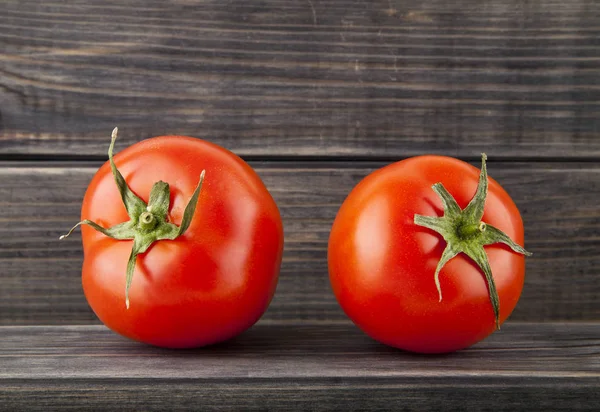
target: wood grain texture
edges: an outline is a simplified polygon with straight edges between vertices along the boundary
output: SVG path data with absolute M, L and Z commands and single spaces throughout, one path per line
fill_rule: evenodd
M 593 0 L 551 1 L 430 0 L 420 1 L 376 0 L 372 1 L 264 0 L 259 2 L 210 0 L 142 1 L 80 0 L 73 2 L 22 0 L 4 0 L 0 5 L 0 154 L 5 156 L 64 155 L 104 155 L 109 130 L 118 125 L 127 144 L 155 135 L 175 133 L 210 139 L 245 156 L 375 156 L 394 158 L 426 152 L 475 157 L 483 150 L 505 157 L 587 158 L 600 156 L 600 46 L 600 5 Z
M 483 410 L 506 411 L 528 410 L 561 411 L 597 411 L 598 399 L 598 380 L 594 378 L 579 378 L 573 382 L 559 378 L 537 379 L 505 379 L 485 378 L 481 384 L 477 377 L 452 379 L 451 384 L 444 378 L 415 377 L 411 378 L 379 379 L 375 382 L 363 379 L 311 378 L 292 381 L 279 380 L 275 383 L 258 379 L 217 381 L 175 380 L 157 380 L 144 382 L 134 379 L 21 380 L 13 380 L 0 386 L 0 407 L 6 410 L 33 411 L 45 412 L 49 410 L 100 411 L 202 411 L 242 410 L 247 411 L 329 411 L 333 410 L 354 411 L 392 410 L 399 411 L 446 410 L 478 412 Z
M 420 356 L 396 350 L 374 342 L 348 322 L 304 325 L 258 325 L 231 341 L 208 348 L 182 351 L 164 350 L 139 344 L 120 337 L 101 326 L 0 327 L 0 408 L 7 410 L 53 410 L 57 408 L 79 410 L 211 410 L 215 409 L 276 410 L 287 408 L 298 410 L 355 410 L 359 409 L 414 410 L 447 408 L 465 410 L 594 410 L 600 401 L 600 323 L 512 323 L 474 347 L 454 354 L 442 356 Z
M 67 324 L 96 322 L 84 299 L 80 283 L 82 252 L 79 234 L 59 243 L 58 237 L 79 220 L 80 205 L 87 184 L 101 163 L 52 163 L 0 162 L 0 276 L 3 284 L 0 290 L 0 324 Z M 600 320 L 600 284 L 598 280 L 600 264 L 600 208 L 600 167 L 594 163 L 539 163 L 495 162 L 492 155 L 488 165 L 489 174 L 505 187 L 521 211 L 525 224 L 526 246 L 535 255 L 527 260 L 526 282 L 522 297 L 511 319 L 530 321 L 563 320 Z M 341 204 L 354 185 L 370 172 L 385 163 L 361 162 L 251 162 L 273 195 L 281 210 L 286 235 L 284 257 L 277 293 L 264 319 L 277 322 L 322 321 L 340 320 L 345 318 L 332 293 L 328 278 L 326 250 L 330 227 Z

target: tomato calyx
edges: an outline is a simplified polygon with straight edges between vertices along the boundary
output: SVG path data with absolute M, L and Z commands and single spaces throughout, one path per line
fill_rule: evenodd
M 132 250 L 128 260 L 126 275 L 126 308 L 130 308 L 129 291 L 132 282 L 137 256 L 147 251 L 154 242 L 162 240 L 173 240 L 184 234 L 189 227 L 194 215 L 198 199 L 205 175 L 205 170 L 201 172 L 199 182 L 193 194 L 185 208 L 181 224 L 178 226 L 168 221 L 168 212 L 170 204 L 170 189 L 168 183 L 161 181 L 154 183 L 150 195 L 148 205 L 131 191 L 124 178 L 115 165 L 113 158 L 113 150 L 118 131 L 116 127 L 112 133 L 108 154 L 112 173 L 130 220 L 116 225 L 109 228 L 105 228 L 90 220 L 86 219 L 79 222 L 66 234 L 58 239 L 63 239 L 69 236 L 78 226 L 85 224 L 111 238 L 119 240 L 133 240 Z
M 414 219 L 415 224 L 432 230 L 440 234 L 446 242 L 446 247 L 437 266 L 434 276 L 434 280 L 439 296 L 439 301 L 442 302 L 442 293 L 439 278 L 440 272 L 447 262 L 459 254 L 464 253 L 477 264 L 484 273 L 495 318 L 496 327 L 500 330 L 499 317 L 499 299 L 488 258 L 483 246 L 498 243 L 503 243 L 509 246 L 513 251 L 528 256 L 532 255 L 523 248 L 517 244 L 499 229 L 482 221 L 488 188 L 488 183 L 486 163 L 487 156 L 483 152 L 482 157 L 482 165 L 477 190 L 471 201 L 464 209 L 460 208 L 454 198 L 441 183 L 434 184 L 432 188 L 442 201 L 445 214 L 441 217 L 424 216 L 415 214 Z

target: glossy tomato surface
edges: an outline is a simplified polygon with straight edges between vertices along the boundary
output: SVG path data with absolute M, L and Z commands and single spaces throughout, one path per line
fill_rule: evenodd
M 469 346 L 485 338 L 495 330 L 495 319 L 484 274 L 466 255 L 460 254 L 448 262 L 441 271 L 440 281 L 443 298 L 441 302 L 434 282 L 434 273 L 446 244 L 440 234 L 413 223 L 414 215 L 443 216 L 443 204 L 432 189 L 433 184 L 441 182 L 454 197 L 461 208 L 465 208 L 475 193 L 480 170 L 457 159 L 439 156 L 420 156 L 398 162 L 371 173 L 353 189 L 339 210 L 330 234 L 328 256 L 330 279 L 336 297 L 342 308 L 358 327 L 375 339 L 390 346 L 421 353 L 438 353 L 455 351 Z M 500 322 L 504 321 L 515 308 L 523 287 L 525 266 L 524 257 L 502 244 L 485 246 L 500 300 Z M 489 188 L 482 221 L 503 231 L 521 246 L 524 240 L 522 219 L 516 206 L 504 189 L 489 177 Z
M 174 348 L 197 347 L 223 341 L 240 333 L 255 323 L 267 309 L 276 288 L 283 249 L 283 226 L 277 206 L 261 180 L 252 168 L 236 155 L 218 146 L 199 139 L 179 136 L 162 136 L 141 141 L 115 155 L 115 163 L 133 192 L 147 203 L 152 185 L 159 180 L 169 183 L 171 191 L 169 221 L 180 226 L 185 207 L 196 187 L 202 170 L 207 170 L 191 226 L 182 236 L 174 240 L 156 241 L 146 253 L 138 256 L 129 296 L 130 308 L 125 306 L 125 282 L 127 261 L 132 248 L 132 240 L 113 240 L 89 227 L 82 227 L 84 254 L 82 281 L 85 295 L 94 312 L 106 326 L 124 336 L 154 345 Z M 129 220 L 107 161 L 98 171 L 89 185 L 82 205 L 82 219 L 91 219 L 106 228 Z

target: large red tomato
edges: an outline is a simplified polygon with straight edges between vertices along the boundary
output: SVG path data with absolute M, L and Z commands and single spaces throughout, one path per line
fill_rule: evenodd
M 487 178 L 484 155 L 481 176 L 475 167 L 454 158 L 438 156 L 419 156 L 395 163 L 371 173 L 353 189 L 341 207 L 334 222 L 329 240 L 328 259 L 331 284 L 338 301 L 346 313 L 363 331 L 380 342 L 406 350 L 425 353 L 450 352 L 470 346 L 492 333 L 512 312 L 520 296 L 524 281 L 526 251 L 516 244 L 524 244 L 523 224 L 518 210 L 509 196 L 496 181 Z
M 180 136 L 162 136 L 141 141 L 117 154 L 113 160 L 131 191 L 131 196 L 125 189 L 125 198 L 136 195 L 149 207 L 136 213 L 134 204 L 126 210 L 108 162 L 101 167 L 91 181 L 84 197 L 81 216 L 106 228 L 137 219 L 130 234 L 127 229 L 121 237 L 134 237 L 137 241 L 113 239 L 89 226 L 82 227 L 84 254 L 82 281 L 85 295 L 94 312 L 107 327 L 127 337 L 154 345 L 175 348 L 197 347 L 223 341 L 236 335 L 253 325 L 267 309 L 276 288 L 283 249 L 283 227 L 278 208 L 262 181 L 252 168 L 236 155 L 218 146 L 199 139 Z M 144 246 L 135 245 L 140 253 L 135 260 L 126 306 L 126 276 L 128 261 L 135 242 L 141 243 L 150 241 L 157 238 L 144 254 Z M 187 204 L 194 206 L 196 200 L 196 210 L 188 221 L 189 227 L 179 236 L 165 233 L 182 225 Z M 202 171 L 206 174 L 201 188 L 197 187 Z M 142 221 L 154 223 L 145 227 Z

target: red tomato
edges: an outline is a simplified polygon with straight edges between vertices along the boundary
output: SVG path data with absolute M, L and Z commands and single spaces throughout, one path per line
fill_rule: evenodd
M 487 282 L 482 269 L 462 252 L 442 267 L 439 277 L 442 301 L 434 281 L 434 273 L 448 242 L 433 230 L 414 224 L 415 215 L 442 216 L 444 210 L 442 202 L 431 186 L 440 181 L 464 210 L 478 188 L 479 171 L 475 167 L 456 159 L 439 156 L 419 156 L 395 163 L 371 173 L 353 189 L 339 210 L 330 234 L 328 256 L 330 279 L 336 297 L 345 312 L 359 328 L 378 341 L 399 348 L 420 353 L 439 353 L 459 350 L 482 340 L 494 331 L 496 323 Z M 499 243 L 485 246 L 499 299 L 498 325 L 508 317 L 515 307 L 522 291 L 525 267 L 524 256 Z M 523 244 L 524 234 L 522 219 L 513 201 L 498 183 L 490 178 L 482 221 L 499 229 L 518 244 Z
M 197 347 L 226 340 L 249 328 L 262 316 L 272 299 L 277 283 L 283 248 L 283 227 L 278 208 L 260 178 L 249 165 L 232 153 L 216 145 L 194 138 L 179 136 L 162 136 L 141 141 L 115 155 L 115 163 L 131 190 L 147 203 L 154 183 L 161 180 L 170 184 L 170 204 L 167 221 L 180 226 L 185 207 L 193 194 L 202 171 L 206 171 L 195 214 L 187 231 L 175 240 L 161 240 L 154 242 L 148 251 L 138 256 L 129 293 L 130 308 L 126 308 L 126 268 L 133 241 L 112 239 L 88 226 L 82 227 L 84 254 L 82 281 L 85 295 L 94 312 L 106 326 L 124 336 L 154 345 L 175 348 Z M 81 216 L 108 228 L 130 220 L 107 161 L 98 171 L 90 183 L 84 198 Z

